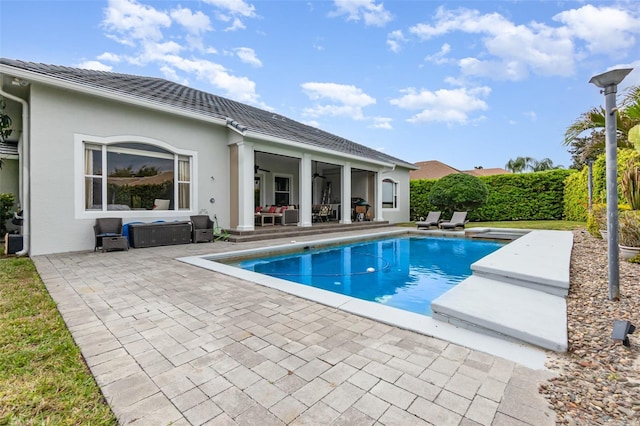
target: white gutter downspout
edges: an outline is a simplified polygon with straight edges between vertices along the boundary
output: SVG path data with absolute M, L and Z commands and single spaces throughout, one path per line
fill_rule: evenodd
M 28 103 L 22 99 L 6 92 L 0 87 L 0 95 L 7 98 L 20 103 L 22 106 L 22 116 L 23 132 L 22 130 L 23 144 L 22 155 L 20 155 L 19 160 L 21 164 L 23 180 L 22 185 L 22 197 L 21 204 L 23 219 L 22 233 L 23 241 L 23 249 L 15 253 L 18 256 L 24 256 L 29 253 L 30 245 L 30 184 L 30 173 L 29 164 L 30 152 L 29 148 L 30 144 L 30 135 L 29 130 L 30 126 L 29 111 Z

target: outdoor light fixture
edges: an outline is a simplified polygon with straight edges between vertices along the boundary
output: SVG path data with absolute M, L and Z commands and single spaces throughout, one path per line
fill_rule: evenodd
M 617 85 L 634 69 L 628 68 L 626 69 L 617 69 L 613 70 L 594 76 L 590 79 L 589 83 L 596 85 L 598 87 L 605 89 L 605 94 L 608 87 Z M 615 93 L 615 87 L 614 90 Z
M 613 330 L 612 333 L 611 338 L 616 341 L 622 342 L 623 346 L 630 347 L 630 343 L 629 341 L 628 334 L 633 334 L 635 330 L 635 326 L 628 321 L 624 320 L 614 320 Z
M 617 85 L 631 72 L 631 68 L 612 70 L 592 77 L 589 82 L 603 89 L 605 96 L 605 108 L 606 180 L 607 222 L 608 244 L 608 268 L 609 290 L 609 300 L 619 300 L 619 252 L 618 219 L 617 166 L 617 120 L 615 115 L 617 111 L 616 102 Z

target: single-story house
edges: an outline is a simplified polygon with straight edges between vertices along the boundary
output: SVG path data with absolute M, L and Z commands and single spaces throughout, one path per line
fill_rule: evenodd
M 486 176 L 502 174 L 510 174 L 511 172 L 501 168 L 484 168 L 480 167 L 470 170 L 459 170 L 444 163 L 436 160 L 429 160 L 415 163 L 416 169 L 410 171 L 410 180 L 431 179 L 439 179 L 447 175 L 461 173 L 477 176 Z
M 0 95 L 6 103 L 5 113 L 12 118 L 14 130 L 4 147 L 7 151 L 0 174 L 1 190 L 15 193 L 25 217 L 22 228 L 24 248 L 20 254 L 41 254 L 87 250 L 94 248 L 93 226 L 97 217 L 123 217 L 123 223 L 184 220 L 195 214 L 215 215 L 222 228 L 253 231 L 255 206 L 292 205 L 299 209 L 297 227 L 312 227 L 312 205 L 321 203 L 331 204 L 337 220 L 349 224 L 354 200 L 363 199 L 371 206 L 372 220 L 395 223 L 409 220 L 409 171 L 417 168 L 412 164 L 273 112 L 260 109 L 163 79 L 59 66 L 1 58 L 0 63 Z M 167 210 L 153 209 L 157 199 L 169 200 Z

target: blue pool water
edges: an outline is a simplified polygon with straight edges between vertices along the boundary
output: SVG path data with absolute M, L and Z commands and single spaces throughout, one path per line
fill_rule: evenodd
M 460 238 L 446 238 L 407 236 L 376 240 L 372 240 L 331 247 L 309 249 L 302 252 L 249 259 L 229 264 L 240 268 L 361 299 L 375 302 L 424 315 L 431 315 L 430 302 L 453 287 L 471 274 L 471 264 L 501 247 L 505 243 L 489 241 L 476 241 Z

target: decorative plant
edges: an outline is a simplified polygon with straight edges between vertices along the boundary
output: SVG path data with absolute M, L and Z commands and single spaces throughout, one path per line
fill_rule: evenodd
M 0 99 L 0 142 L 3 142 L 11 135 L 12 131 L 11 127 L 12 125 L 12 121 L 10 117 L 2 111 L 5 109 L 6 105 L 3 99 Z M 2 168 L 3 160 L 4 159 L 0 158 L 0 168 Z
M 622 192 L 629 205 L 632 210 L 640 210 L 640 167 L 638 167 L 634 161 L 630 160 L 627 163 L 626 168 L 622 174 L 621 179 L 621 186 Z
M 634 247 L 640 247 L 640 212 L 632 210 L 630 211 L 621 212 L 619 219 L 619 243 L 621 246 Z
M 587 221 L 587 229 L 590 234 L 598 238 L 601 238 L 600 230 L 607 230 L 607 217 L 606 204 L 594 204 L 588 216 Z
M 15 202 L 15 198 L 13 194 L 5 193 L 0 193 L 0 236 L 4 236 L 7 230 L 6 229 L 5 224 L 8 219 L 12 217 L 11 209 L 13 208 Z

